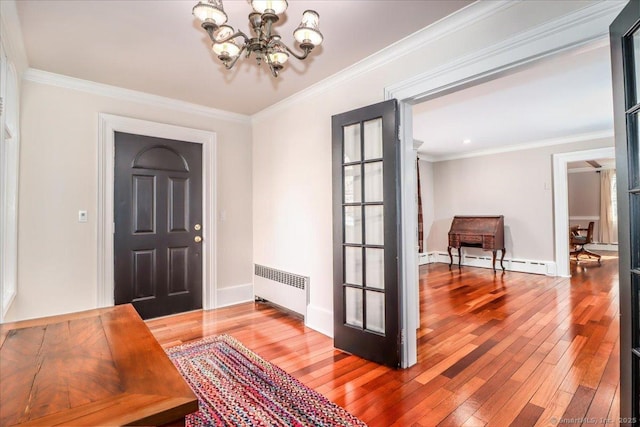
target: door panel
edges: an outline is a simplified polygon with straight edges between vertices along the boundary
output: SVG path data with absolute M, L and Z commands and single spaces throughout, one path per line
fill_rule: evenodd
M 114 248 L 115 258 L 115 304 L 132 303 L 144 319 L 202 308 L 202 272 L 201 243 L 194 240 L 201 235 L 202 211 L 202 146 L 197 144 L 116 132 L 115 139 L 115 180 L 114 184 L 115 220 Z
M 399 179 L 398 152 L 397 105 L 395 99 L 338 115 L 332 117 L 334 224 L 334 343 L 337 348 L 389 366 L 398 367 L 400 360 L 399 317 L 398 220 L 398 187 Z
M 610 35 L 614 104 L 614 124 L 616 148 L 617 200 L 618 208 L 620 313 L 620 405 L 621 425 L 635 425 L 640 422 L 640 138 L 638 122 L 640 107 L 640 0 L 631 0 L 610 26 Z

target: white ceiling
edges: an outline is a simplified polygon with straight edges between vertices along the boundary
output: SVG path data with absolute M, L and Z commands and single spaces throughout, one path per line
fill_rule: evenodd
M 190 11 L 197 0 L 83 0 L 21 0 L 16 2 L 30 67 L 59 74 L 159 95 L 232 112 L 251 115 L 348 67 L 403 38 L 470 4 L 471 0 L 338 0 L 312 1 L 290 0 L 288 10 L 276 27 L 286 43 L 293 42 L 292 33 L 305 9 L 314 9 L 320 13 L 320 28 L 326 40 L 306 61 L 291 60 L 276 80 L 264 65 L 258 68 L 253 58 L 241 59 L 233 70 L 227 72 L 210 50 L 210 41 Z M 439 160 L 522 144 L 558 140 L 576 135 L 612 132 L 612 99 L 608 44 L 602 41 L 525 66 L 493 80 L 450 93 L 414 106 L 414 138 L 425 142 L 419 150 L 424 158 Z M 249 0 L 224 0 L 230 25 L 248 32 L 247 16 L 251 9 Z
M 292 48 L 294 31 L 305 9 L 314 9 L 320 14 L 320 29 L 324 36 L 324 43 L 313 51 L 310 58 L 302 62 L 292 58 L 277 79 L 272 78 L 266 66 L 256 67 L 254 58 L 240 59 L 234 70 L 226 71 L 210 49 L 211 41 L 190 12 L 197 0 L 83 0 L 20 0 L 16 2 L 30 67 L 73 77 L 145 92 L 243 114 L 253 114 L 369 56 L 395 42 L 471 3 L 471 0 L 393 0 L 389 1 L 341 0 L 310 1 L 290 0 L 288 9 L 275 29 Z M 249 33 L 247 15 L 252 11 L 248 0 L 225 0 L 224 5 L 230 25 Z
M 575 50 L 538 61 L 502 77 L 445 95 L 414 106 L 414 138 L 424 142 L 419 151 L 424 158 L 438 160 L 463 156 L 469 153 L 505 149 L 504 147 L 528 143 L 532 144 L 563 140 L 578 135 L 591 135 L 611 133 L 613 126 L 613 110 L 609 46 L 605 40 Z M 466 144 L 462 142 L 466 139 L 471 140 Z

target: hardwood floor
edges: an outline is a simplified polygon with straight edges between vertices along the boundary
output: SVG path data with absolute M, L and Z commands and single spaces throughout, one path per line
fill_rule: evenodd
M 152 332 L 163 346 L 167 347 L 206 336 L 225 333 L 233 335 L 248 347 L 345 408 L 371 426 L 497 426 L 596 425 L 619 426 L 619 322 L 617 264 L 616 258 L 572 267 L 574 277 L 567 279 L 511 272 L 493 274 L 492 270 L 466 267 L 450 270 L 444 263 L 421 266 L 420 278 L 421 327 L 418 333 L 418 364 L 406 370 L 389 369 L 333 349 L 331 339 L 304 326 L 301 321 L 262 304 L 249 303 L 207 312 L 200 311 L 148 321 Z

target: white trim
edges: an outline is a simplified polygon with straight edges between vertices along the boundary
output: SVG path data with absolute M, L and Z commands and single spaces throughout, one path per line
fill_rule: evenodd
M 400 289 L 401 334 L 405 343 L 401 347 L 401 368 L 407 368 L 417 363 L 417 340 L 416 331 L 420 325 L 419 276 L 418 254 L 417 250 L 418 246 L 417 199 L 417 179 L 416 166 L 417 153 L 412 133 L 412 106 L 406 103 L 399 103 L 399 109 L 400 141 L 408 141 L 400 145 L 398 161 L 400 171 L 400 185 L 399 189 L 400 203 L 398 215 L 400 219 L 398 231 L 398 250 L 400 271 L 398 285 Z
M 617 251 L 619 250 L 618 245 L 617 243 L 593 243 L 585 245 L 585 249 L 589 250 L 604 251 Z
M 402 52 L 402 55 L 410 55 L 415 51 L 450 34 L 457 33 L 462 29 L 484 19 L 488 16 L 510 7 L 517 2 L 506 0 L 498 1 L 488 1 L 476 2 L 396 42 L 360 61 L 321 81 L 310 86 L 306 89 L 291 96 L 256 113 L 251 116 L 252 122 L 262 121 L 306 99 L 312 98 L 334 87 L 359 77 L 373 70 L 398 60 L 398 52 Z
M 569 162 L 590 160 L 602 158 L 610 158 L 615 157 L 615 147 L 606 147 L 597 149 L 555 154 L 553 156 L 553 186 L 555 237 L 555 260 L 557 267 L 557 275 L 564 277 L 570 277 L 569 260 L 569 240 L 568 187 L 568 180 L 567 165 Z
M 329 310 L 309 304 L 307 307 L 307 312 L 305 318 L 305 326 L 315 330 L 329 337 L 333 338 L 333 312 Z
M 431 162 L 435 162 L 452 160 L 484 156 L 516 151 L 527 150 L 545 147 L 580 142 L 608 138 L 613 140 L 614 134 L 612 128 L 607 130 L 578 134 L 563 137 L 555 138 L 520 144 L 517 144 L 486 149 L 448 155 L 439 156 L 420 154 L 420 158 Z M 597 170 L 591 167 L 592 172 Z
M 569 216 L 569 220 L 578 221 L 599 221 L 601 217 L 597 216 Z
M 17 295 L 18 289 L 18 228 L 19 170 L 20 135 L 19 131 L 20 101 L 20 90 L 15 66 L 6 55 L 4 41 L 0 40 L 0 96 L 4 103 L 2 112 L 0 116 L 0 324 L 4 321 L 5 317 Z
M 20 20 L 18 14 L 16 1 L 4 0 L 0 0 L 0 37 L 8 59 L 15 65 L 18 75 L 28 68 L 28 61 L 21 28 Z
M 418 253 L 418 264 L 419 266 L 431 263 L 431 261 L 429 257 L 429 253 Z
M 545 275 L 552 276 L 556 276 L 556 267 L 555 262 L 551 261 L 510 258 L 505 257 L 503 263 L 506 271 Z M 462 259 L 462 266 L 492 269 L 493 267 L 491 254 L 487 256 L 474 254 L 469 255 L 465 253 L 465 249 L 463 247 L 461 251 Z M 430 263 L 439 263 L 450 264 L 450 259 L 448 253 L 444 252 L 434 251 L 429 253 Z M 458 257 L 456 251 L 452 251 L 453 261 L 452 269 L 458 269 Z M 501 253 L 498 252 L 496 263 L 496 272 L 502 272 L 499 259 Z
M 24 72 L 23 79 L 29 81 L 88 93 L 96 95 L 168 109 L 185 113 L 198 115 L 220 120 L 245 124 L 250 124 L 250 117 L 245 115 L 230 112 L 161 96 L 76 78 L 36 69 L 30 68 Z
M 601 167 L 595 168 L 591 167 L 577 168 L 568 169 L 568 173 L 572 174 L 575 173 L 589 173 L 598 172 L 604 170 L 614 170 L 617 168 L 614 166 L 608 166 L 606 167 Z
M 596 3 L 523 32 L 483 49 L 477 50 L 470 54 L 431 70 L 385 88 L 385 98 L 410 99 L 414 103 L 437 96 L 444 91 L 517 67 L 555 53 L 608 37 L 608 26 L 627 2 L 606 1 Z
M 98 189 L 97 236 L 98 248 L 97 271 L 97 307 L 114 306 L 114 263 L 113 242 L 114 206 L 113 202 L 114 166 L 114 135 L 116 131 L 184 141 L 202 144 L 203 166 L 203 254 L 203 309 L 216 308 L 216 248 L 217 236 L 215 216 L 216 208 L 216 133 L 214 132 L 176 126 L 107 114 L 99 113 L 98 158 Z
M 216 308 L 224 307 L 252 301 L 254 300 L 253 291 L 253 284 L 251 283 L 227 287 L 216 289 L 217 297 L 217 303 Z

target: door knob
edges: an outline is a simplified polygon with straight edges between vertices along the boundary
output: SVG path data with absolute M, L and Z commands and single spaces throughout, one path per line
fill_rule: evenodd
M 200 236 L 195 236 L 194 240 L 196 243 L 200 243 L 202 241 L 202 237 Z

